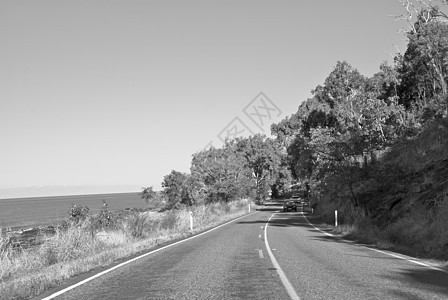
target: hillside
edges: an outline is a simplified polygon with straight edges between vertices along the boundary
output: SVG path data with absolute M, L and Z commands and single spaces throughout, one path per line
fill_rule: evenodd
M 420 256 L 448 259 L 448 53 L 448 27 L 447 16 L 437 8 L 429 5 L 409 14 L 409 29 L 405 30 L 408 43 L 406 51 L 395 56 L 393 66 L 385 62 L 379 66 L 379 72 L 367 78 L 346 61 L 339 61 L 323 82 L 312 91 L 312 97 L 302 102 L 294 114 L 271 127 L 272 134 L 276 136 L 276 141 L 284 147 L 292 177 L 310 197 L 316 212 L 329 224 L 334 223 L 334 211 L 339 210 L 339 231 L 362 241 Z
M 320 203 L 320 211 L 329 222 L 332 218 L 333 208 L 339 208 L 343 219 L 350 228 L 341 231 L 347 230 L 348 236 L 366 242 L 375 243 L 381 247 L 389 248 L 418 256 L 444 259 L 448 259 L 448 120 L 444 118 L 431 123 L 418 135 L 412 139 L 400 142 L 393 146 L 378 161 L 375 167 L 371 169 L 371 174 L 375 174 L 356 189 L 357 196 L 365 210 L 364 212 L 343 205 L 344 201 L 330 207 L 325 207 L 326 201 Z

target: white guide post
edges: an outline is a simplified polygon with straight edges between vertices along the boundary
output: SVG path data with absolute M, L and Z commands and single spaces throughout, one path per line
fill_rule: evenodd
M 336 228 L 338 225 L 338 212 L 339 211 L 335 210 L 335 224 Z
M 190 231 L 193 231 L 193 214 L 191 210 L 190 213 Z

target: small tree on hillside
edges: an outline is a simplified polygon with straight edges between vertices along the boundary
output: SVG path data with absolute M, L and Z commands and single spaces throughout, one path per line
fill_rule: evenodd
M 140 194 L 140 198 L 144 200 L 147 205 L 153 200 L 156 198 L 157 194 L 158 193 L 154 191 L 152 186 L 150 187 L 145 187 L 147 188 L 142 187 L 142 190 Z

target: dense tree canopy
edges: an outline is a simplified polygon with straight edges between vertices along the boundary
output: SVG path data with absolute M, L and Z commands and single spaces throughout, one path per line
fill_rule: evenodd
M 189 174 L 173 171 L 163 180 L 164 194 L 170 207 L 189 205 L 200 202 L 227 201 L 244 197 L 264 199 L 270 194 L 275 197 L 285 194 L 293 179 L 309 191 L 316 201 L 327 194 L 336 199 L 350 199 L 349 203 L 356 207 L 366 207 L 360 194 L 365 193 L 365 187 L 390 175 L 376 163 L 385 151 L 400 141 L 411 139 L 428 123 L 438 118 L 446 118 L 448 113 L 448 18 L 430 1 L 419 0 L 420 8 L 412 0 L 402 0 L 408 14 L 409 28 L 406 33 L 409 42 L 405 53 L 396 55 L 393 65 L 382 63 L 377 73 L 370 77 L 363 75 L 346 61 L 337 61 L 333 71 L 312 92 L 312 97 L 302 102 L 297 112 L 270 127 L 275 139 L 257 135 L 227 141 L 223 147 L 204 150 L 193 155 Z
M 393 145 L 403 139 L 408 139 L 418 134 L 425 125 L 436 118 L 446 117 L 448 101 L 447 94 L 448 70 L 448 21 L 438 9 L 431 5 L 425 6 L 412 15 L 412 25 L 406 33 L 409 41 L 407 49 L 403 55 L 397 54 L 394 65 L 384 63 L 380 65 L 379 72 L 368 78 L 362 75 L 348 63 L 339 61 L 323 83 L 313 90 L 313 97 L 303 102 L 296 113 L 271 127 L 271 131 L 281 145 L 287 149 L 288 160 L 293 177 L 304 185 L 313 186 L 315 193 L 321 196 L 326 193 L 334 198 L 350 199 L 353 206 L 363 206 L 363 202 L 358 195 L 364 191 L 367 184 L 372 185 L 372 178 L 381 178 L 377 174 L 382 172 L 376 164 L 378 157 Z
M 276 196 L 281 195 L 290 184 L 291 178 L 286 153 L 282 147 L 275 141 L 263 135 L 256 135 L 246 138 L 238 138 L 228 141 L 220 148 L 210 148 L 193 154 L 190 170 L 190 174 L 173 171 L 168 175 L 166 175 L 162 184 L 168 208 L 174 208 L 184 205 L 191 205 L 197 203 L 204 203 L 220 201 L 229 201 L 241 198 L 249 198 L 262 200 L 268 197 L 270 193 Z

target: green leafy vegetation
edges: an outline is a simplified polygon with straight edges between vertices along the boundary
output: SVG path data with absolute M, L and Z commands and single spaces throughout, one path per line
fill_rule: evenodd
M 69 210 L 66 226 L 56 227 L 56 234 L 41 236 L 37 246 L 26 249 L 14 247 L 9 236 L 0 235 L 0 295 L 7 298 L 25 298 L 35 296 L 71 277 L 99 267 L 107 266 L 117 260 L 206 229 L 246 213 L 250 198 L 260 202 L 269 197 L 285 197 L 297 191 L 310 200 L 315 212 L 327 223 L 332 224 L 336 208 L 339 212 L 339 226 L 335 231 L 357 240 L 419 256 L 448 259 L 448 17 L 430 4 L 415 12 L 408 9 L 410 0 L 402 0 L 409 14 L 410 26 L 406 33 L 409 42 L 405 53 L 396 55 L 393 66 L 383 62 L 379 67 L 379 72 L 370 77 L 364 76 L 346 61 L 337 61 L 333 71 L 312 92 L 312 97 L 302 102 L 297 112 L 271 127 L 273 139 L 260 134 L 228 141 L 220 148 L 213 147 L 193 154 L 189 174 L 174 170 L 163 178 L 161 193 L 150 187 L 142 188 L 141 197 L 147 205 L 149 211 L 132 211 L 113 213 L 105 201 L 99 213 L 93 216 L 87 208 L 73 203 Z M 190 214 L 194 220 L 194 231 L 190 230 Z
M 226 142 L 222 148 L 211 148 L 193 154 L 190 174 L 173 171 L 164 177 L 162 184 L 163 188 L 162 195 L 163 200 L 166 204 L 166 209 L 173 209 L 196 204 L 222 202 L 227 202 L 243 198 L 249 198 L 262 201 L 268 197 L 271 191 L 274 195 L 281 195 L 290 183 L 291 177 L 288 168 L 286 151 L 274 140 L 263 135 L 258 134 L 247 138 L 239 138 Z
M 141 212 L 133 211 L 126 213 L 111 213 L 106 203 L 98 215 L 86 215 L 74 221 L 69 219 L 65 226 L 56 227 L 56 232 L 50 235 L 42 236 L 42 244 L 29 248 L 13 248 L 7 236 L 0 236 L 0 294 L 2 299 L 27 299 L 38 295 L 50 288 L 58 285 L 65 280 L 76 275 L 81 274 L 100 267 L 106 267 L 119 259 L 128 257 L 174 240 L 183 238 L 215 226 L 219 224 L 247 213 L 250 200 L 239 200 L 230 202 L 217 202 L 204 205 L 197 205 L 182 209 L 171 210 L 163 212 L 145 211 Z M 69 211 L 70 217 L 72 212 L 86 211 L 86 209 L 78 210 L 79 206 L 73 205 Z M 194 229 L 190 230 L 190 215 L 193 219 Z
M 354 238 L 418 255 L 448 259 L 448 244 L 444 214 L 447 200 L 448 185 L 447 179 L 448 141 L 448 17 L 430 1 L 399 0 L 405 7 L 404 18 L 410 27 L 404 32 L 408 40 L 406 52 L 397 54 L 392 65 L 385 62 L 380 65 L 377 73 L 367 78 L 346 61 L 339 61 L 323 83 L 312 90 L 312 97 L 302 102 L 297 112 L 271 127 L 274 139 L 259 135 L 227 141 L 222 148 L 212 148 L 193 154 L 190 173 L 174 171 L 164 177 L 160 199 L 167 209 L 177 209 L 203 203 L 218 203 L 246 197 L 262 201 L 268 197 L 286 197 L 292 194 L 291 187 L 296 187 L 311 203 L 317 213 L 330 224 L 334 221 L 334 210 L 339 210 L 341 230 Z
M 348 63 L 339 61 L 323 83 L 312 91 L 313 97 L 303 102 L 296 113 L 271 127 L 277 142 L 285 148 L 288 155 L 289 167 L 294 178 L 309 194 L 316 210 L 329 224 L 334 221 L 334 210 L 339 210 L 340 222 L 344 225 L 339 230 L 359 240 L 389 247 L 415 255 L 448 259 L 448 248 L 446 210 L 448 199 L 448 120 L 448 18 L 438 9 L 428 4 L 413 13 L 409 10 L 411 25 L 406 34 L 409 42 L 406 52 L 396 56 L 394 65 L 382 64 L 378 72 L 369 78 L 362 75 Z

